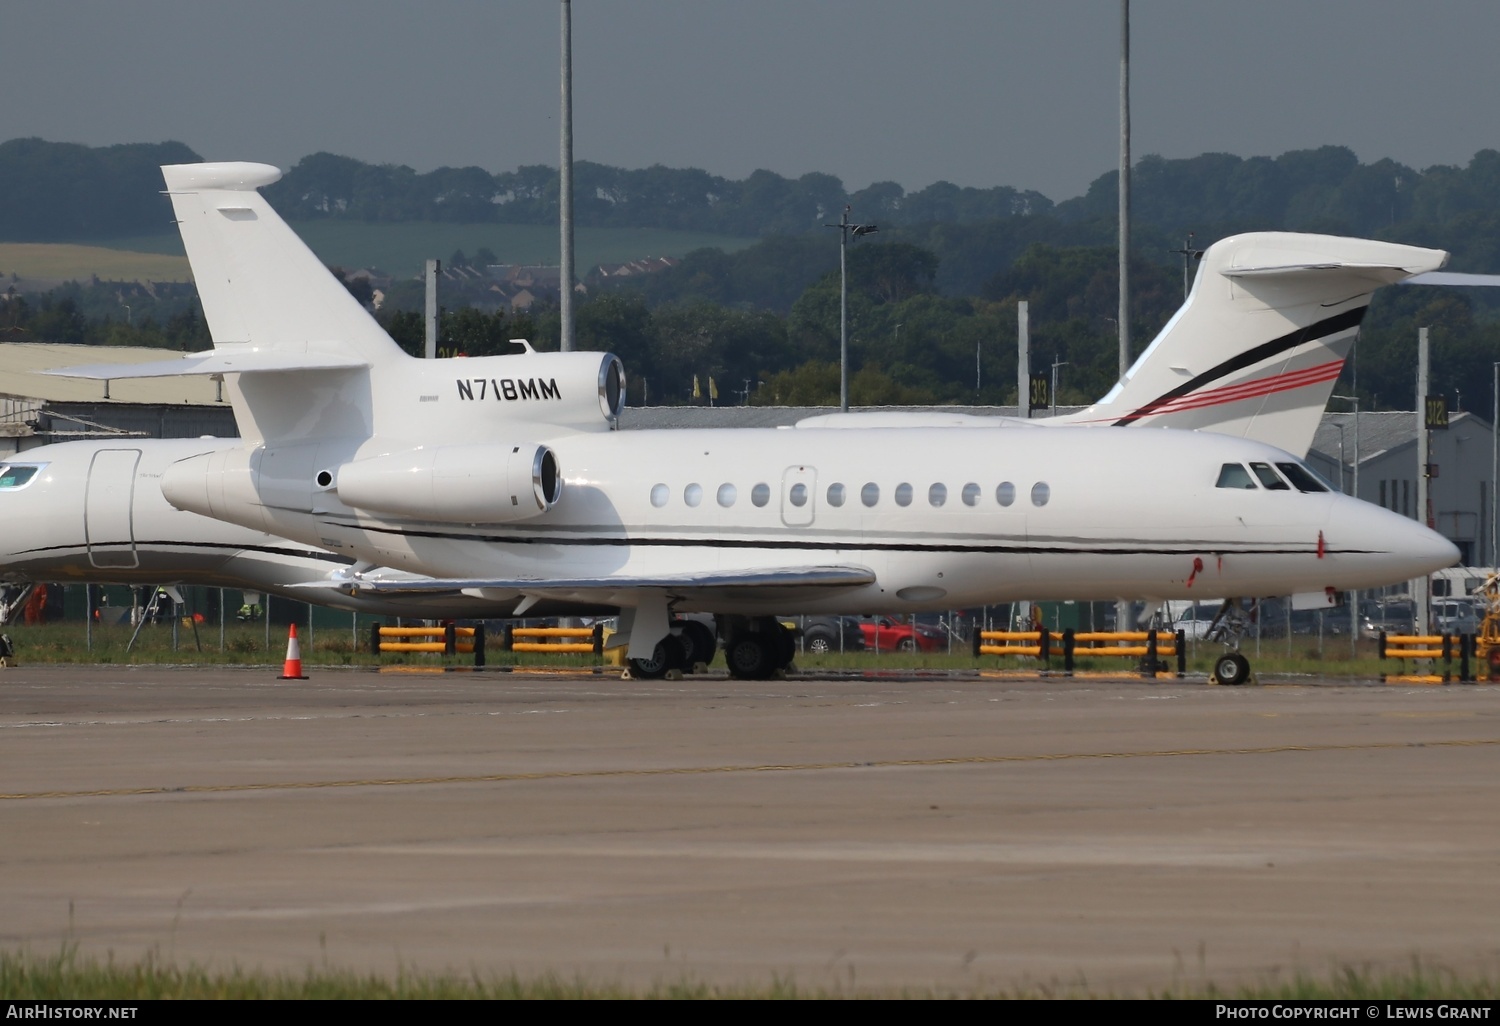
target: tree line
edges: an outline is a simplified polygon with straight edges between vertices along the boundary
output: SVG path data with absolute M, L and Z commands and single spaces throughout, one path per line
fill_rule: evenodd
M 938 182 L 912 192 L 888 180 L 850 191 L 837 176 L 813 172 L 793 179 L 761 169 L 738 181 L 691 168 L 623 169 L 581 160 L 575 167 L 575 216 L 579 225 L 690 230 L 753 237 L 817 234 L 849 204 L 859 219 L 908 230 L 932 243 L 936 236 L 961 238 L 967 229 L 1007 222 L 1006 237 L 1030 242 L 1070 245 L 1107 241 L 1096 238 L 1115 218 L 1116 171 L 1099 175 L 1082 196 L 1056 201 L 1038 192 L 1003 186 L 979 189 Z M 1202 241 L 1245 230 L 1322 231 L 1421 243 L 1457 223 L 1477 220 L 1492 228 L 1500 213 L 1500 152 L 1482 149 L 1465 166 L 1439 165 L 1419 170 L 1385 158 L 1365 165 L 1346 147 L 1326 146 L 1266 158 L 1211 153 L 1181 160 L 1146 155 L 1132 169 L 1133 209 L 1137 227 L 1177 239 L 1191 231 Z M 171 232 L 170 206 L 162 195 L 159 165 L 202 159 L 182 142 L 92 147 L 25 137 L 0 143 L 0 241 L 68 241 Z M 556 168 L 536 164 L 493 173 L 479 167 L 441 168 L 422 174 L 402 165 L 369 163 L 326 152 L 305 156 L 265 192 L 269 201 L 288 219 L 344 218 L 371 221 L 554 223 L 558 215 Z M 1474 241 L 1472 249 L 1452 249 L 1465 260 L 1492 256 L 1500 241 Z
M 1030 302 L 1034 369 L 1057 365 L 1061 402 L 1092 402 L 1112 385 L 1117 361 L 1113 173 L 1101 176 L 1084 196 L 1056 204 L 1040 196 L 934 185 L 915 194 L 874 186 L 850 196 L 832 176 L 805 176 L 795 182 L 759 173 L 738 183 L 662 168 L 630 173 L 591 164 L 579 192 L 612 193 L 609 217 L 641 217 L 654 206 L 678 226 L 713 227 L 689 216 L 738 196 L 722 209 L 747 218 L 752 194 L 770 206 L 769 223 L 793 226 L 733 253 L 708 248 L 691 253 L 672 269 L 594 288 L 578 309 L 579 344 L 621 354 L 631 375 L 630 402 L 691 403 L 693 379 L 714 378 L 722 402 L 828 404 L 838 397 L 838 236 L 807 217 L 836 219 L 826 208 L 854 200 L 856 217 L 882 226 L 849 249 L 852 386 L 856 404 L 1015 402 L 1015 305 Z M 1209 154 L 1185 160 L 1145 157 L 1135 171 L 1132 337 L 1145 343 L 1182 301 L 1180 250 L 1190 230 L 1196 249 L 1234 231 L 1275 228 L 1365 235 L 1451 250 L 1454 269 L 1500 271 L 1500 152 L 1482 151 L 1465 167 L 1433 167 L 1419 173 L 1386 160 L 1363 166 L 1344 147 L 1325 147 L 1265 159 Z M 1488 411 L 1492 365 L 1500 351 L 1494 302 L 1471 290 L 1381 289 L 1366 320 L 1358 352 L 1358 390 L 1366 409 L 1410 408 L 1416 324 L 1434 328 L 1434 387 L 1458 406 Z M 522 168 L 506 179 L 467 168 L 435 192 L 446 170 L 428 175 L 315 154 L 274 187 L 273 205 L 289 216 L 309 202 L 326 217 L 397 216 L 476 203 L 502 184 L 514 200 L 482 209 L 552 218 L 547 168 Z M 12 338 L 201 349 L 211 343 L 190 288 L 90 281 L 0 304 L 0 327 Z M 136 175 L 126 190 L 150 196 L 164 225 L 171 214 L 159 192 L 155 163 L 197 158 L 180 143 L 100 149 L 15 139 L 0 148 L 0 205 L 29 188 L 15 168 L 54 169 L 46 197 L 70 194 L 68 166 Z M 443 351 L 479 355 L 506 351 L 510 337 L 528 337 L 541 349 L 557 347 L 557 309 L 544 303 L 520 314 L 461 307 L 443 311 Z M 396 340 L 414 353 L 421 351 L 420 290 L 392 288 L 377 316 Z M 352 282 L 350 291 L 373 306 L 369 284 Z M 55 229 L 87 233 L 85 217 Z M 3 230 L 31 222 L 0 216 Z M 1354 389 L 1352 366 L 1339 390 Z

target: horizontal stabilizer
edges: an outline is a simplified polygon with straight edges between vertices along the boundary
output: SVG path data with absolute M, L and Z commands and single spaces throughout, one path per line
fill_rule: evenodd
M 858 587 L 875 582 L 875 572 L 863 567 L 816 566 L 651 575 L 624 574 L 582 578 L 420 578 L 393 580 L 349 576 L 292 586 L 296 587 L 338 590 L 351 595 L 366 593 L 407 594 L 470 592 L 478 591 L 511 592 L 540 597 L 573 597 L 582 592 L 605 594 L 647 588 L 680 593 L 702 590 L 750 589 L 792 587 Z
M 1344 262 L 1321 262 L 1253 267 L 1233 267 L 1222 270 L 1223 277 L 1234 279 L 1303 279 L 1316 282 L 1319 276 L 1338 276 L 1379 285 L 1411 280 L 1415 272 L 1412 267 L 1387 264 Z
M 93 364 L 60 368 L 43 372 L 53 376 L 105 380 L 242 373 L 282 373 L 337 369 L 341 370 L 360 369 L 369 365 L 358 358 L 330 353 L 301 353 L 255 348 L 236 349 L 231 346 L 175 359 L 135 364 Z
M 1415 275 L 1405 279 L 1401 284 L 1412 285 L 1469 286 L 1489 287 L 1500 286 L 1500 275 L 1492 274 L 1476 274 L 1457 272 L 1434 271 Z

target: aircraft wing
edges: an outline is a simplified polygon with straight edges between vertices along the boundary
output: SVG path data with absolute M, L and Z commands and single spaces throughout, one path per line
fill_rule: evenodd
M 549 599 L 619 604 L 619 596 L 642 589 L 662 590 L 675 595 L 736 594 L 744 597 L 753 592 L 773 592 L 778 589 L 829 588 L 853 588 L 873 583 L 877 577 L 870 568 L 853 566 L 800 566 L 733 571 L 647 575 L 623 574 L 581 578 L 448 578 L 371 579 L 349 576 L 302 584 L 291 587 L 330 589 L 350 594 L 418 594 L 459 593 L 480 598 L 523 595 L 532 600 Z

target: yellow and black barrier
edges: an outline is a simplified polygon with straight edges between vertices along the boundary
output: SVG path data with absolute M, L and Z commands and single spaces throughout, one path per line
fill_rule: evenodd
M 1414 635 L 1390 635 L 1382 631 L 1379 636 L 1379 659 L 1418 659 L 1439 660 L 1443 663 L 1442 682 L 1447 683 L 1452 679 L 1453 663 L 1456 654 L 1459 662 L 1458 680 L 1465 683 L 1474 682 L 1471 659 L 1475 655 L 1475 636 L 1466 634 Z M 1407 675 L 1391 675 L 1381 674 L 1382 683 L 1390 676 L 1402 677 Z
M 1056 635 L 1045 629 L 1034 631 L 976 631 L 973 636 L 973 653 L 976 658 L 983 655 L 1008 656 L 1025 656 L 1039 658 L 1050 664 L 1052 645 Z
M 458 627 L 454 625 L 431 627 L 388 627 L 377 624 L 372 626 L 371 639 L 371 654 L 414 652 L 451 655 L 473 653 L 475 666 L 485 666 L 485 632 L 482 625 L 475 627 Z
M 596 624 L 592 627 L 572 628 L 517 627 L 507 624 L 502 637 L 502 649 L 506 651 L 557 654 L 601 654 L 603 650 L 603 624 Z
M 1034 631 L 975 631 L 973 638 L 973 653 L 976 658 L 984 655 L 1005 656 L 1026 656 L 1040 659 L 1050 667 L 1052 654 L 1060 650 L 1063 660 L 1063 673 L 1073 673 L 1078 658 L 1129 658 L 1139 660 L 1136 672 L 1152 677 L 1170 670 L 1164 659 L 1175 657 L 1177 677 L 1185 676 L 1185 647 L 1183 631 L 1077 632 L 1068 627 L 1059 636 L 1045 629 Z

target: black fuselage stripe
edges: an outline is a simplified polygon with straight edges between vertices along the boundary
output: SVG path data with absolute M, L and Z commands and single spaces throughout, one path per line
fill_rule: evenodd
M 27 556 L 66 551 L 83 551 L 100 548 L 115 548 L 193 550 L 234 553 L 249 552 L 277 556 L 298 557 L 352 566 L 354 559 L 326 551 L 293 549 L 273 546 L 221 543 L 205 543 L 159 540 L 122 541 L 94 541 L 84 545 L 75 543 L 71 544 L 39 547 L 16 552 L 14 556 Z
M 1114 426 L 1122 426 L 1154 413 L 1162 406 L 1178 398 L 1196 391 L 1234 372 L 1257 364 L 1304 344 L 1360 325 L 1368 307 L 1366 304 L 1287 334 L 1239 354 L 1181 385 L 1166 392 L 1116 421 Z
M 392 528 L 364 527 L 366 532 L 449 541 L 467 541 L 501 545 L 548 545 L 564 547 L 599 547 L 720 548 L 857 553 L 866 552 L 896 552 L 1035 555 L 1168 555 L 1172 556 L 1223 555 L 1316 554 L 1317 546 L 1312 544 L 1283 547 L 1227 547 L 1195 546 L 1159 547 L 1142 545 L 1107 547 L 1097 545 L 1081 547 L 1022 543 L 1000 544 L 896 542 L 868 542 L 795 540 L 711 539 L 605 537 L 567 538 L 548 536 L 486 536 Z M 1335 548 L 1325 543 L 1324 553 L 1328 555 L 1379 554 L 1377 550 Z

